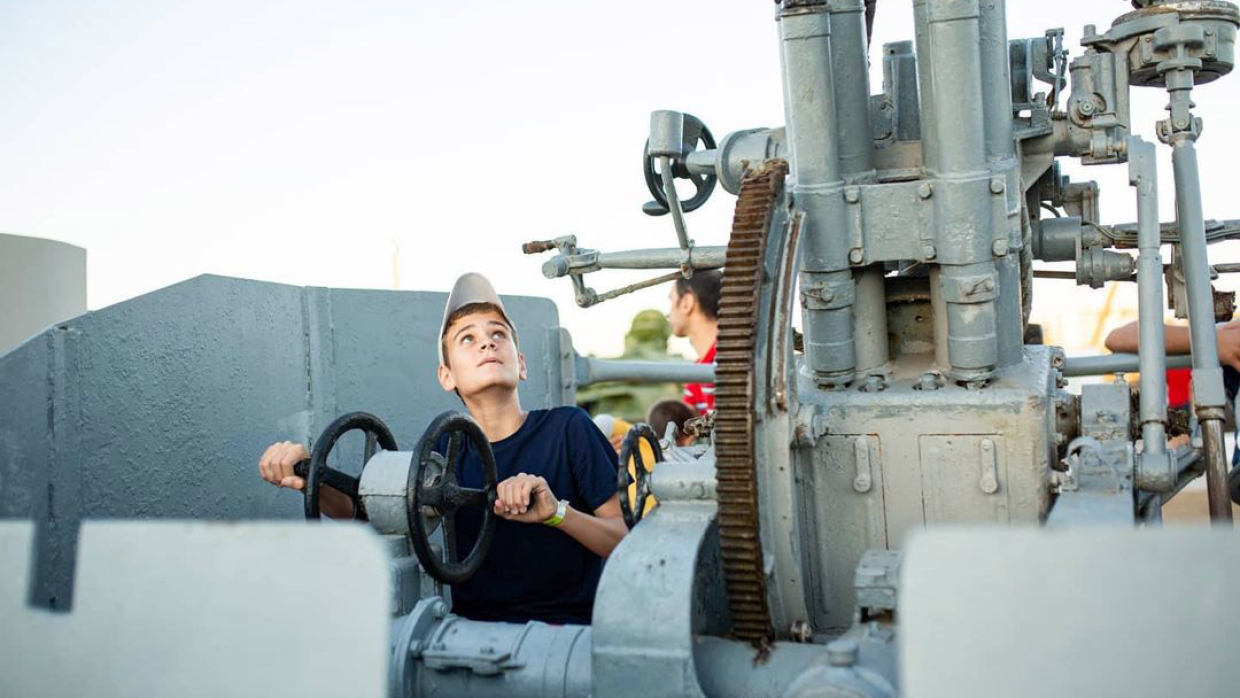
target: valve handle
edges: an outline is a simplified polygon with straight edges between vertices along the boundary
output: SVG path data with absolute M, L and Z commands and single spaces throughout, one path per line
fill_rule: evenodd
M 697 150 L 699 141 L 705 150 L 712 150 L 716 148 L 716 142 L 708 128 L 697 118 L 688 114 L 683 114 L 682 154 L 673 159 L 672 172 L 676 178 L 691 180 L 695 188 L 695 194 L 690 198 L 681 202 L 682 210 L 686 213 L 700 208 L 710 197 L 717 182 L 717 174 L 700 174 L 694 175 L 689 172 L 685 163 L 688 154 Z M 660 174 L 655 170 L 660 157 L 651 153 L 649 139 L 647 139 L 643 154 L 643 175 L 647 186 L 654 200 L 645 204 L 642 209 L 647 215 L 660 216 L 669 213 L 669 205 Z
M 446 411 L 432 421 L 418 443 L 408 478 L 407 516 L 411 542 L 422 567 L 430 576 L 443 583 L 456 584 L 466 581 L 479 569 L 488 552 L 498 520 L 493 510 L 498 484 L 496 463 L 490 444 L 478 424 L 468 416 L 454 411 Z M 472 548 L 463 560 L 457 560 L 456 539 L 456 513 L 463 507 L 482 507 L 482 524 L 480 533 Z M 481 459 L 484 484 L 482 489 L 465 488 L 458 485 L 456 476 L 462 453 L 462 438 L 468 438 Z M 432 551 L 428 532 L 422 512 L 424 506 L 438 511 L 444 535 L 443 557 Z M 427 483 L 423 473 L 433 464 L 439 442 L 447 436 L 447 453 L 438 455 L 444 460 L 442 474 L 438 482 Z
M 617 484 L 620 505 L 625 523 L 631 529 L 643 519 L 648 499 L 650 495 L 649 470 L 645 463 L 640 443 L 644 441 L 649 444 L 655 461 L 649 465 L 650 469 L 663 460 L 662 453 L 657 436 L 648 424 L 640 423 L 631 427 L 623 440 L 619 456 L 619 467 L 617 471 Z M 631 459 L 633 463 L 634 473 L 630 475 L 628 467 Z M 634 485 L 634 492 L 630 496 L 629 487 Z
M 351 431 L 359 430 L 365 432 L 367 439 L 363 462 L 363 470 L 378 446 L 384 450 L 397 450 L 397 444 L 390 430 L 378 417 L 366 412 L 351 412 L 340 416 L 327 426 L 316 441 L 310 459 L 301 461 L 294 466 L 294 474 L 305 479 L 304 498 L 306 520 L 317 520 L 321 518 L 320 507 L 321 486 L 327 485 L 349 497 L 352 502 L 355 519 L 366 520 L 366 516 L 359 494 L 360 473 L 357 478 L 327 466 L 327 458 L 341 436 Z

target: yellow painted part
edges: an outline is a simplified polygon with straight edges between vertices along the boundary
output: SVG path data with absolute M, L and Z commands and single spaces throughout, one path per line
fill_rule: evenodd
M 647 472 L 652 472 L 655 466 L 655 460 L 653 451 L 648 443 L 643 440 L 638 443 L 644 467 Z M 634 457 L 630 457 L 629 461 L 626 465 L 628 472 L 634 483 L 629 486 L 628 491 L 629 502 L 634 502 L 636 497 L 636 466 Z M 633 425 L 624 420 L 616 418 L 614 422 L 612 436 L 625 435 Z M 649 495 L 643 511 L 643 516 L 654 508 L 657 504 L 656 497 Z

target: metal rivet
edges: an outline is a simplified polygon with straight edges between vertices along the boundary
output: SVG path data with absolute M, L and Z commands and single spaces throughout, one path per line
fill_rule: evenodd
M 992 248 L 993 252 L 996 256 L 1003 256 L 1007 254 L 1008 250 L 1008 244 L 1006 240 L 996 240 L 993 244 Z
M 1005 188 L 1005 180 L 1001 177 L 997 176 L 990 179 L 990 189 L 992 193 L 999 194 L 1004 192 Z
M 933 186 L 927 182 L 923 182 L 918 189 L 919 196 L 923 199 L 927 199 L 931 197 L 933 193 Z
M 849 203 L 857 203 L 860 199 L 860 192 L 858 187 L 847 187 L 844 192 L 845 200 Z
M 850 251 L 849 256 L 850 262 L 856 264 L 861 263 L 863 259 L 863 250 L 860 248 L 854 248 Z
M 922 250 L 923 256 L 927 259 L 933 259 L 936 255 L 936 251 L 934 245 L 928 244 L 923 246 Z

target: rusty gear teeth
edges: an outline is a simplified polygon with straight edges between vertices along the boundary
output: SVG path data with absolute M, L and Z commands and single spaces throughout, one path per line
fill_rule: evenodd
M 716 412 L 713 436 L 716 452 L 718 516 L 724 574 L 727 586 L 734 635 L 764 650 L 773 639 L 759 527 L 756 467 L 754 443 L 754 355 L 766 238 L 788 168 L 786 162 L 774 159 L 746 176 L 738 194 L 722 283 L 716 361 Z

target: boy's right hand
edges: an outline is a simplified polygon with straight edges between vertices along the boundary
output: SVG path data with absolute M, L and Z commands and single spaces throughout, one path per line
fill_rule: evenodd
M 274 485 L 302 491 L 305 485 L 304 479 L 294 474 L 294 467 L 297 463 L 310 458 L 310 454 L 302 444 L 289 441 L 275 443 L 268 447 L 260 459 L 258 464 L 260 475 L 264 480 Z

